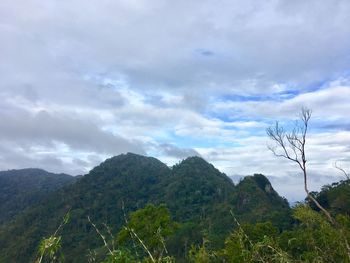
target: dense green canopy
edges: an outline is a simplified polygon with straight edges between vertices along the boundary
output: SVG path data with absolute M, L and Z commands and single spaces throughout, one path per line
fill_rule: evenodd
M 66 212 L 70 210 L 70 221 L 64 228 L 62 234 L 62 250 L 68 262 L 86 262 L 87 249 L 95 249 L 101 247 L 103 243 L 88 220 L 88 215 L 98 228 L 105 229 L 104 224 L 110 225 L 112 233 L 118 233 L 125 221 L 125 214 L 143 208 L 148 204 L 158 205 L 163 204 L 168 207 L 173 220 L 181 223 L 181 227 L 169 241 L 169 250 L 177 257 L 183 257 L 192 243 L 200 244 L 204 235 L 210 240 L 213 248 L 223 247 L 225 237 L 235 226 L 231 212 L 240 220 L 251 223 L 269 220 L 280 229 L 290 225 L 291 218 L 288 203 L 275 192 L 266 177 L 259 175 L 247 177 L 235 186 L 227 176 L 199 157 L 191 157 L 170 168 L 155 158 L 147 157 L 129 153 L 108 159 L 72 184 L 62 188 L 22 215 L 17 217 L 14 221 L 2 226 L 0 230 L 0 262 L 24 262 L 30 258 L 34 259 L 36 249 L 42 237 L 50 235 L 55 229 Z

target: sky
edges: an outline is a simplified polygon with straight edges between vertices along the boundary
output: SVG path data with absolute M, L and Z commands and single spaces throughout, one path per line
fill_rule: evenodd
M 278 121 L 288 129 L 293 126 L 302 106 L 312 109 L 306 149 L 310 190 L 318 190 L 322 185 L 343 179 L 343 174 L 333 167 L 335 162 L 346 170 L 350 167 L 350 3 L 346 0 L 269 1 L 233 0 L 204 1 L 127 0 L 99 1 L 67 0 L 1 0 L 0 8 L 0 170 L 39 167 L 54 172 L 65 172 L 73 175 L 84 174 L 108 157 L 128 152 L 154 156 L 170 166 L 189 156 L 198 155 L 210 162 L 237 182 L 242 176 L 260 173 L 267 175 L 276 190 L 291 201 L 301 200 L 305 197 L 301 172 L 295 164 L 275 157 L 268 149 L 270 142 L 265 129 Z

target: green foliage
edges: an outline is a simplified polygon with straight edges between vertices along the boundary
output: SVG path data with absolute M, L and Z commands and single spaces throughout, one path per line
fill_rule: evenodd
M 172 255 L 176 256 L 177 260 L 184 260 L 187 256 L 191 248 L 191 244 L 201 244 L 203 234 L 201 231 L 201 226 L 193 222 L 187 222 L 179 225 L 176 231 L 173 235 L 169 237 L 167 244 L 167 248 Z
M 292 230 L 283 232 L 279 239 L 282 248 L 287 251 L 291 256 L 297 260 L 300 260 L 304 262 L 349 262 L 347 256 L 347 250 L 345 240 L 350 241 L 350 237 L 348 233 L 349 228 L 348 227 L 349 218 L 343 217 L 343 224 L 340 228 L 331 225 L 325 217 L 320 213 L 313 210 L 308 206 L 304 205 L 300 205 L 294 209 L 293 215 L 300 223 Z
M 89 215 L 98 228 L 104 230 L 104 224 L 111 226 L 111 232 L 116 233 L 121 230 L 124 220 L 123 203 L 126 214 L 144 208 L 147 203 L 164 204 L 168 207 L 174 221 L 181 222 L 181 227 L 166 241 L 169 245 L 169 253 L 179 260 L 184 260 L 192 244 L 200 245 L 204 232 L 209 241 L 209 249 L 218 249 L 224 246 L 225 236 L 235 227 L 230 214 L 230 209 L 234 211 L 240 221 L 252 223 L 262 221 L 270 220 L 281 229 L 290 224 L 290 209 L 287 203 L 274 191 L 266 178 L 262 175 L 249 177 L 235 186 L 229 178 L 201 158 L 197 157 L 188 158 L 171 169 L 156 159 L 133 154 L 125 154 L 108 159 L 72 184 L 68 185 L 47 197 L 46 201 L 34 206 L 11 222 L 0 227 L 0 261 L 22 262 L 35 257 L 34 252 L 42 237 L 51 234 L 69 206 L 71 210 L 71 218 L 70 223 L 66 225 L 61 234 L 62 238 L 61 248 L 68 262 L 87 262 L 86 256 L 88 249 L 95 250 L 103 246 L 103 242 L 87 219 Z
M 267 222 L 262 222 L 254 224 L 244 224 L 243 223 L 242 228 L 247 236 L 249 236 L 249 239 L 254 243 L 262 241 L 262 239 L 266 236 L 267 236 L 274 239 L 278 236 L 279 232 L 278 228 L 277 228 L 269 221 Z
M 39 246 L 38 253 L 40 255 L 37 261 L 38 263 L 42 262 L 42 261 L 45 255 L 50 261 L 51 262 L 56 262 L 60 257 L 60 255 L 58 255 L 59 251 L 61 248 L 61 236 L 51 236 L 47 238 L 45 238 L 41 241 Z
M 52 263 L 56 262 L 60 262 L 63 261 L 63 254 L 60 253 L 61 245 L 61 241 L 62 237 L 58 235 L 59 231 L 68 223 L 70 215 L 68 211 L 64 217 L 61 223 L 53 234 L 47 238 L 42 239 L 42 240 L 39 245 L 38 250 L 38 257 L 36 261 L 36 263 L 46 262 L 47 261 Z
M 290 262 L 289 255 L 280 248 L 276 240 L 278 233 L 278 229 L 273 226 L 270 221 L 265 223 L 249 224 L 245 224 L 229 235 L 225 243 L 225 248 L 221 252 L 222 257 L 229 262 L 268 262 Z
M 312 210 L 309 206 L 301 205 L 293 209 L 293 215 L 298 222 L 293 229 L 280 232 L 269 222 L 253 224 L 244 224 L 234 231 L 226 240 L 224 249 L 219 252 L 219 255 L 225 260 L 229 262 L 323 262 L 349 262 L 346 240 L 349 242 L 350 218 L 345 215 L 337 215 L 338 226 L 332 226 L 322 213 Z
M 253 176 L 248 176 L 242 179 L 236 187 L 233 200 L 236 202 L 233 210 L 238 220 L 242 222 L 259 222 L 270 221 L 280 229 L 287 229 L 292 223 L 291 212 L 289 205 L 286 199 L 281 198 L 273 188 L 268 179 L 264 176 L 260 174 L 256 174 Z
M 72 176 L 64 174 L 53 174 L 40 169 L 23 169 L 19 170 L 0 171 L 0 212 L 0 225 L 9 221 L 29 207 L 41 202 L 51 193 L 59 189 L 76 181 L 76 178 Z
M 245 223 L 241 225 L 237 220 L 236 222 L 238 226 L 225 240 L 225 245 L 223 249 L 216 250 L 211 246 L 209 241 L 205 238 L 201 246 L 192 244 L 187 257 L 186 262 L 202 263 L 217 262 L 257 263 L 258 262 L 278 263 L 317 262 L 321 263 L 332 262 L 350 262 L 347 253 L 346 240 L 350 241 L 350 218 L 346 215 L 337 215 L 336 219 L 338 223 L 336 226 L 331 225 L 322 213 L 312 210 L 308 205 L 299 205 L 293 209 L 293 213 L 296 223 L 293 228 L 289 230 L 281 231 L 270 222 L 263 222 L 252 224 Z M 148 209 L 138 211 L 133 214 L 146 215 L 145 210 L 151 210 L 149 205 Z M 144 236 L 146 243 L 152 244 L 152 240 Z M 146 225 L 140 224 L 143 227 L 153 223 L 146 219 Z M 136 222 L 142 221 L 142 216 L 137 218 Z M 163 262 L 161 256 L 157 262 Z M 157 214 L 162 218 L 162 213 Z M 148 260 L 150 262 L 156 262 Z
M 0 262 L 52 262 L 63 261 L 62 251 L 66 262 L 136 262 L 199 262 L 296 262 L 349 262 L 347 245 L 350 241 L 349 196 L 349 182 L 345 181 L 324 187 L 320 193 L 314 193 L 317 199 L 332 212 L 336 219 L 337 224 L 331 225 L 327 219 L 312 206 L 300 205 L 291 210 L 287 202 L 276 193 L 265 176 L 258 174 L 244 178 L 235 186 L 227 176 L 199 157 L 188 158 L 171 169 L 156 159 L 132 154 L 128 154 L 111 158 L 94 169 L 87 175 L 48 196 L 46 202 L 39 203 L 11 222 L 0 226 Z M 65 214 L 68 207 L 71 207 L 69 223 L 66 215 L 60 225 L 58 220 Z M 97 221 L 92 224 L 88 216 Z M 236 217 L 231 217 L 230 210 Z M 125 226 L 121 225 L 126 219 Z M 119 233 L 115 237 L 112 233 Z
M 107 258 L 100 263 L 132 263 L 137 262 L 134 258 L 132 254 L 129 250 L 125 249 L 120 249 L 112 251 L 112 254 L 110 254 L 106 257 Z
M 320 192 L 313 192 L 313 194 L 321 205 L 327 209 L 334 214 L 345 214 L 350 215 L 350 180 L 344 180 L 339 182 L 328 185 L 323 186 Z M 318 209 L 314 204 L 310 202 L 309 204 L 313 209 L 318 210 Z
M 207 247 L 208 243 L 208 240 L 204 239 L 203 238 L 203 242 L 201 246 L 192 245 L 190 250 L 189 252 L 188 259 L 190 262 L 197 263 L 207 263 L 212 262 L 216 260 L 216 256 L 214 252 L 209 251 Z
M 166 242 L 169 236 L 173 234 L 178 227 L 178 224 L 172 221 L 169 211 L 164 205 L 156 206 L 149 204 L 144 208 L 131 213 L 130 218 L 127 223 L 119 233 L 118 236 L 118 244 L 125 244 L 127 240 L 142 244 L 142 250 L 147 250 L 155 258 L 162 258 L 163 253 L 167 253 Z
M 252 257 L 252 253 L 250 252 L 250 248 L 248 245 L 248 240 L 241 229 L 239 229 L 230 234 L 230 236 L 226 239 L 225 244 L 225 249 L 220 252 L 221 256 L 225 258 L 227 261 L 236 262 L 247 262 L 251 261 Z

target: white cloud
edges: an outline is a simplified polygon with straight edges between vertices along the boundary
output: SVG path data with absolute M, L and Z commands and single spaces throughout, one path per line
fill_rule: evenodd
M 350 36 L 350 3 L 346 1 L 275 1 L 199 1 L 81 1 L 39 1 L 5 0 L 0 2 L 0 78 L 0 132 L 1 150 L 0 169 L 17 168 L 23 166 L 39 166 L 50 170 L 77 173 L 84 172 L 108 155 L 129 151 L 153 154 L 171 164 L 188 155 L 198 153 L 230 174 L 250 174 L 259 171 L 288 182 L 288 176 L 298 172 L 292 166 L 275 160 L 266 149 L 265 127 L 277 119 L 285 123 L 293 119 L 303 104 L 313 109 L 310 134 L 310 168 L 320 176 L 334 174 L 330 163 L 336 160 L 348 160 L 350 151 L 348 139 L 350 127 L 347 114 L 350 110 L 350 83 L 348 79 Z

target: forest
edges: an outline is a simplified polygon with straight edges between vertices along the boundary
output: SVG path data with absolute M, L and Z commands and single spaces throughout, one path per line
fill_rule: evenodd
M 279 196 L 265 176 L 260 174 L 245 177 L 236 185 L 224 174 L 200 157 L 191 157 L 170 168 L 154 158 L 129 153 L 111 158 L 94 168 L 89 174 L 73 180 L 68 180 L 64 174 L 65 186 L 53 190 L 47 197 L 36 200 L 26 208 L 6 207 L 18 214 L 9 219 L 4 218 L 0 230 L 0 262 L 348 262 L 348 250 L 347 243 L 350 237 L 349 202 L 350 185 L 348 179 L 323 187 L 321 191 L 311 193 L 321 206 L 329 212 L 337 224 L 331 223 L 312 201 L 308 200 L 290 207 L 286 199 Z M 18 174 L 28 173 L 28 170 L 14 171 Z M 7 177 L 1 174 L 0 180 Z
M 0 173 L 2 210 L 8 212 L 1 217 L 0 234 L 0 262 L 195 262 L 199 263 L 212 262 L 350 262 L 350 202 L 350 180 L 347 172 L 339 166 L 334 166 L 345 176 L 343 180 L 323 187 L 320 192 L 309 192 L 305 148 L 311 111 L 303 107 L 299 120 L 291 132 L 287 132 L 278 122 L 267 130 L 267 135 L 276 145 L 268 147 L 276 157 L 280 157 L 297 164 L 302 172 L 306 200 L 290 207 L 288 201 L 277 193 L 266 176 L 259 174 L 243 177 L 236 186 L 230 178 L 200 157 L 190 157 L 171 167 L 154 158 L 130 153 L 112 157 L 93 169 L 86 175 L 73 178 L 65 174 L 56 175 L 39 169 L 14 170 Z
M 0 0 L 0 263 L 271 263 L 350 263 L 350 0 L 295 1 L 285 0 L 225 0 L 215 1 L 177 0 L 72 0 Z

